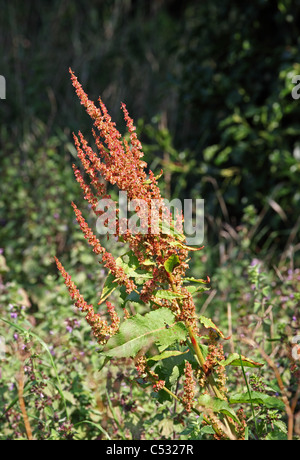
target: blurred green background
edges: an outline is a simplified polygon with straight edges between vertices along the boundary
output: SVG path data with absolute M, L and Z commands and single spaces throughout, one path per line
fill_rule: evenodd
M 231 0 L 215 0 L 210 2 L 169 0 L 54 1 L 11 1 L 1 4 L 0 29 L 1 38 L 0 73 L 6 78 L 6 99 L 0 101 L 1 136 L 0 155 L 0 273 L 6 301 L 17 295 L 35 311 L 51 305 L 57 275 L 52 256 L 59 257 L 93 301 L 96 280 L 100 285 L 103 275 L 76 224 L 70 203 L 73 199 L 88 217 L 89 211 L 73 176 L 71 165 L 76 160 L 71 131 L 90 132 L 90 122 L 75 94 L 69 78 L 68 67 L 72 68 L 92 100 L 101 96 L 120 130 L 125 130 L 119 103 L 124 102 L 135 121 L 149 167 L 156 173 L 164 168 L 161 187 L 166 198 L 205 198 L 205 251 L 190 263 L 197 276 L 212 275 L 224 283 L 224 270 L 235 278 L 238 261 L 248 263 L 256 256 L 270 266 L 299 265 L 300 191 L 300 101 L 292 98 L 292 76 L 300 74 L 300 0 L 239 2 Z M 228 274 L 228 287 L 232 283 Z

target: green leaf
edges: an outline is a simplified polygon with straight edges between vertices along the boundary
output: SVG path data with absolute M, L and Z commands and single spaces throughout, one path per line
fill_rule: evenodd
M 113 276 L 110 272 L 106 278 L 102 291 L 100 300 L 98 303 L 98 305 L 102 304 L 112 293 L 118 286 L 118 285 L 116 282 L 114 275 Z
M 165 269 L 168 273 L 172 273 L 175 267 L 176 267 L 180 265 L 180 261 L 178 256 L 176 254 L 172 254 L 167 260 L 164 264 Z
M 177 247 L 184 249 L 188 251 L 198 251 L 203 249 L 204 247 L 205 246 L 200 247 L 190 246 L 184 245 L 186 244 L 179 242 L 181 241 L 172 241 L 168 243 L 170 244 L 168 245 L 172 246 Z
M 140 298 L 140 293 L 141 289 L 139 286 L 137 289 L 137 293 L 136 291 L 132 291 L 129 295 L 126 291 L 126 287 L 124 286 L 123 285 L 120 289 L 120 297 L 122 301 L 123 299 L 123 303 L 121 306 L 123 309 L 126 305 L 128 301 L 129 302 L 132 304 L 137 304 L 144 305 L 144 303 Z
M 211 289 L 206 287 L 200 286 L 202 287 L 197 286 L 189 285 L 191 286 L 187 286 L 186 288 L 190 293 L 191 294 L 193 295 L 198 292 L 203 292 Z
M 193 361 L 194 355 L 190 350 L 182 349 L 180 345 L 177 345 L 178 349 L 184 352 L 183 354 L 176 354 L 165 359 L 155 362 L 148 361 L 149 367 L 155 364 L 154 371 L 159 377 L 161 379 L 165 381 L 165 387 L 174 392 L 176 392 L 177 382 L 178 378 L 184 374 L 185 362 L 188 361 L 194 364 L 195 368 L 198 368 L 196 360 Z M 171 401 L 172 398 L 165 391 L 159 391 L 157 400 L 160 402 L 167 401 Z
M 144 271 L 139 268 L 139 262 L 137 258 L 132 251 L 128 251 L 128 252 L 121 256 L 116 259 L 116 264 L 121 267 L 122 267 L 124 271 L 129 278 L 134 278 L 143 280 L 144 279 L 149 279 L 152 277 L 151 273 Z M 104 284 L 102 291 L 100 300 L 98 304 L 102 304 L 112 293 L 115 289 L 119 287 L 116 279 L 113 274 L 109 272 Z
M 159 222 L 159 226 L 162 232 L 162 234 L 172 235 L 173 236 L 179 240 L 181 241 L 185 241 L 185 236 L 175 229 L 174 225 L 172 224 L 168 225 L 168 223 L 164 220 Z
M 149 361 L 159 361 L 168 358 L 181 355 L 186 354 L 190 351 L 188 350 L 184 351 L 184 352 L 176 350 L 167 350 L 157 355 L 149 357 L 148 360 Z
M 210 290 L 210 288 L 202 286 L 201 287 L 197 286 L 190 285 L 185 288 L 193 295 L 198 292 L 202 292 L 205 291 Z M 191 282 L 199 284 L 208 284 L 210 281 L 208 277 L 207 280 L 201 279 L 196 279 L 193 277 L 188 277 L 183 279 L 184 282 Z
M 186 296 L 172 291 L 164 290 L 155 290 L 157 291 L 153 291 L 153 295 L 157 298 L 161 299 L 172 300 L 176 298 L 185 298 Z
M 222 413 L 227 415 L 237 422 L 239 422 L 239 420 L 233 409 L 230 406 L 227 401 L 225 401 L 221 399 L 212 397 L 210 395 L 204 394 L 206 395 L 201 395 L 198 399 L 198 404 L 202 407 L 207 408 L 211 410 L 216 413 Z
M 122 256 L 121 256 L 116 259 L 116 263 L 121 267 L 122 267 L 127 276 L 131 278 L 150 279 L 152 277 L 151 273 L 142 270 L 141 271 L 139 262 L 137 258 L 133 253 L 132 251 L 129 251 Z
M 106 436 L 108 440 L 112 440 L 111 439 L 109 435 L 104 429 L 101 425 L 100 423 L 96 423 L 92 421 L 88 420 L 84 420 L 80 422 L 74 424 L 74 428 L 76 428 L 84 424 L 88 424 L 95 427 L 100 431 Z
M 269 432 L 266 437 L 266 440 L 287 440 L 287 428 L 284 422 L 280 420 L 272 422 L 274 426 L 272 430 L 272 431 Z
M 155 262 L 150 260 L 151 259 L 145 259 L 142 263 L 141 261 L 141 265 L 148 266 L 156 266 L 156 263 Z
M 143 316 L 138 314 L 122 323 L 119 332 L 109 339 L 102 353 L 109 357 L 135 357 L 140 350 L 145 349 L 145 352 L 154 343 L 159 347 L 160 351 L 164 351 L 169 346 L 178 341 L 184 340 L 187 335 L 187 330 L 183 322 L 174 323 L 175 318 L 173 313 L 167 308 L 164 307 L 150 312 Z
M 211 319 L 204 316 L 200 316 L 199 319 L 199 320 L 204 326 L 204 327 L 209 329 L 210 328 L 214 329 L 220 336 L 221 338 L 226 339 L 224 335 L 219 328 L 215 325 Z
M 251 400 L 253 405 L 263 405 L 268 408 L 275 409 L 284 410 L 285 408 L 283 401 L 275 397 L 267 395 L 263 393 L 253 391 L 249 393 L 247 392 L 234 395 L 230 398 L 230 404 L 251 403 Z
M 193 277 L 188 277 L 183 279 L 184 282 L 192 282 L 204 284 L 208 284 L 210 280 L 208 278 L 207 280 L 201 279 L 196 279 Z
M 172 372 L 168 379 L 171 386 L 171 387 L 177 384 L 178 380 L 179 379 L 181 374 L 178 366 L 175 365 L 173 368 Z
M 228 365 L 241 367 L 240 366 L 256 368 L 262 367 L 265 364 L 256 362 L 250 359 L 240 355 L 237 353 L 233 353 L 229 355 L 227 359 L 220 362 L 219 364 L 223 366 L 228 366 Z
M 76 404 L 76 400 L 74 396 L 70 391 L 64 390 L 63 393 L 65 400 L 69 401 L 71 404 L 75 406 Z

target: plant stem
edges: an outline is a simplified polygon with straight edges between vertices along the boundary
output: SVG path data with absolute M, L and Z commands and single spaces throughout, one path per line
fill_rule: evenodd
M 205 361 L 202 353 L 200 348 L 198 344 L 194 333 L 191 327 L 192 326 L 188 326 L 188 330 L 189 334 L 195 353 L 203 372 L 206 374 Z M 211 374 L 207 376 L 207 379 L 211 388 L 215 395 L 217 397 L 220 399 L 224 399 L 217 386 L 213 376 L 212 374 Z
M 23 361 L 20 366 L 20 370 L 18 380 L 18 393 L 19 403 L 23 418 L 25 428 L 28 440 L 33 440 L 33 437 L 31 428 L 29 420 L 26 409 L 23 392 L 24 388 L 24 372 Z
M 217 425 L 213 422 L 209 420 L 197 409 L 192 407 L 191 409 L 195 414 L 199 416 L 201 415 L 203 416 L 203 420 L 209 425 L 211 425 L 215 432 L 218 436 L 221 436 L 222 433 L 221 432 Z M 163 386 L 162 389 L 164 391 L 177 401 L 184 405 L 181 399 L 175 394 L 165 386 Z M 150 378 L 154 381 L 155 381 L 152 377 Z
M 195 334 L 191 326 L 187 324 L 186 324 L 191 342 L 197 359 L 200 366 L 203 372 L 206 374 L 205 360 L 202 353 L 195 336 Z M 207 377 L 208 381 L 216 397 L 220 399 L 224 399 L 224 398 L 217 387 L 213 376 L 212 374 L 208 376 Z M 168 273 L 168 275 L 173 292 L 178 293 L 178 292 L 175 285 L 173 277 L 171 273 Z M 180 308 L 180 301 L 178 301 L 178 305 Z
M 200 367 L 207 377 L 208 382 L 211 389 L 217 398 L 224 400 L 224 397 L 219 390 L 216 383 L 213 375 L 211 374 L 207 375 L 207 373 L 205 364 L 205 360 L 202 353 L 197 341 L 195 334 L 192 327 L 188 324 L 186 324 L 195 355 L 200 366 Z M 231 427 L 231 422 L 228 416 L 226 414 L 224 417 L 224 421 L 229 434 L 232 439 L 236 439 L 232 428 Z M 174 293 L 178 293 L 172 274 L 168 272 L 168 276 L 171 286 Z M 181 308 L 181 302 L 177 300 L 178 307 Z

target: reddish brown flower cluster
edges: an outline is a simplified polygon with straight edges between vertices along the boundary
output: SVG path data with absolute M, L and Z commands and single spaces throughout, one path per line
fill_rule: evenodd
M 184 237 L 179 240 L 174 232 L 165 233 L 159 225 L 163 217 L 175 225 L 169 210 L 165 207 L 153 172 L 149 170 L 148 177 L 145 171 L 146 163 L 142 160 L 143 156 L 142 147 L 136 135 L 136 129 L 124 104 L 121 105 L 129 134 L 130 143 L 122 137 L 112 121 L 103 102 L 99 98 L 99 108 L 94 104 L 83 90 L 77 78 L 70 68 L 71 79 L 81 103 L 93 120 L 94 128 L 92 132 L 97 149 L 97 153 L 91 148 L 81 132 L 74 136 L 75 145 L 79 159 L 83 166 L 85 175 L 89 178 L 90 184 L 86 183 L 85 179 L 79 168 L 73 165 L 75 177 L 96 216 L 100 216 L 102 212 L 97 209 L 97 204 L 101 198 L 108 198 L 103 180 L 116 185 L 122 191 L 126 191 L 128 202 L 138 199 L 146 203 L 146 209 L 142 206 L 135 207 L 136 212 L 142 222 L 148 221 L 148 232 L 132 233 L 128 230 L 121 233 L 122 241 L 128 242 L 130 248 L 138 259 L 141 268 L 150 272 L 151 278 L 145 282 L 140 297 L 145 302 L 153 301 L 154 309 L 158 306 L 166 306 L 170 308 L 178 315 L 176 319 L 184 321 L 191 325 L 195 326 L 194 317 L 195 307 L 192 298 L 182 285 L 182 279 L 188 266 L 187 262 L 188 250 L 183 243 Z M 95 253 L 101 256 L 101 261 L 104 265 L 114 276 L 118 284 L 125 286 L 128 293 L 136 289 L 136 285 L 125 273 L 123 268 L 119 266 L 113 256 L 105 250 L 88 225 L 76 205 L 72 203 L 76 218 L 85 237 Z M 179 306 L 176 300 L 169 301 L 155 299 L 153 292 L 160 288 L 167 289 L 185 296 L 184 302 Z M 179 261 L 178 265 L 174 268 L 170 282 L 170 274 L 166 272 L 164 265 L 171 255 L 176 255 Z M 120 238 L 120 230 L 119 211 L 117 208 L 117 220 L 115 228 L 115 236 Z M 154 210 L 158 225 L 154 231 L 150 224 Z M 179 220 L 177 215 L 177 225 L 183 222 Z
M 83 217 L 81 212 L 73 202 L 72 204 L 73 208 L 75 212 L 77 221 L 78 222 L 83 233 L 89 244 L 93 247 L 93 251 L 97 254 L 102 256 L 102 262 L 106 268 L 108 268 L 115 277 L 118 283 L 126 286 L 126 289 L 129 293 L 135 289 L 136 287 L 132 280 L 127 277 L 122 267 L 118 266 L 113 256 L 102 247 L 99 240 L 95 236 Z
M 193 401 L 195 393 L 195 381 L 193 377 L 193 371 L 190 362 L 186 361 L 185 366 L 184 372 L 185 376 L 184 385 L 184 391 L 182 399 L 182 401 L 184 405 L 187 412 L 191 412 L 193 405 Z
M 245 438 L 245 432 L 247 425 L 246 420 L 246 416 L 242 407 L 237 412 L 237 416 L 240 422 L 240 423 L 235 422 L 237 438 L 240 440 L 244 440 Z
M 192 295 L 190 294 L 186 288 L 182 288 L 180 292 L 186 295 L 186 297 L 183 301 L 181 307 L 180 312 L 177 317 L 178 320 L 184 322 L 188 325 L 189 325 L 195 329 L 196 327 L 196 316 L 195 305 L 193 301 Z
M 80 141 L 75 135 L 75 144 L 80 158 L 83 163 L 86 170 L 92 177 L 97 177 L 97 172 L 106 180 L 112 184 L 116 184 L 119 189 L 127 191 L 129 199 L 140 198 L 145 200 L 154 199 L 161 199 L 160 192 L 152 173 L 150 173 L 151 182 L 148 183 L 146 174 L 144 170 L 146 163 L 141 160 L 143 154 L 141 145 L 137 138 L 133 121 L 129 116 L 126 107 L 122 103 L 122 108 L 130 136 L 130 145 L 121 135 L 112 121 L 103 102 L 99 99 L 100 108 L 96 107 L 93 102 L 89 100 L 87 95 L 83 90 L 74 73 L 70 70 L 72 82 L 81 103 L 85 107 L 87 112 L 94 121 L 94 125 L 99 134 L 93 131 L 95 142 L 99 152 L 100 158 L 93 151 L 88 145 L 82 134 L 79 133 Z M 104 139 L 105 147 L 100 139 Z
M 163 389 L 165 385 L 165 381 L 163 380 L 159 380 L 153 384 L 153 388 L 152 386 L 154 392 L 157 392 Z
M 206 358 L 205 365 L 206 373 L 209 374 L 213 369 L 217 378 L 216 381 L 219 390 L 224 397 L 227 391 L 226 386 L 226 382 L 227 378 L 226 374 L 225 367 L 219 364 L 219 363 L 225 359 L 224 355 L 223 346 L 218 340 L 218 334 L 214 331 L 211 328 L 209 332 L 210 341 L 208 349 L 208 354 Z
M 92 329 L 93 334 L 96 338 L 99 344 L 103 344 L 113 335 L 118 331 L 119 327 L 120 320 L 116 312 L 114 306 L 110 302 L 106 302 L 108 311 L 111 321 L 111 325 L 109 325 L 105 319 L 102 319 L 99 313 L 95 313 L 92 305 L 87 304 L 83 297 L 79 292 L 75 284 L 71 279 L 70 275 L 66 272 L 59 260 L 55 258 L 58 269 L 61 273 L 65 281 L 65 283 L 68 288 L 71 297 L 75 302 L 75 306 L 82 311 L 86 313 L 86 319 Z
M 147 360 L 145 355 L 141 355 L 143 356 L 136 357 L 135 362 L 135 366 L 138 373 L 139 377 L 144 377 L 146 374 L 147 364 Z

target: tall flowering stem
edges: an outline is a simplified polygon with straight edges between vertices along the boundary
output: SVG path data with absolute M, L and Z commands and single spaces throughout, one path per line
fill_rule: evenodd
M 99 200 L 111 198 L 107 191 L 109 184 L 126 193 L 128 205 L 140 221 L 140 231 L 132 231 L 128 219 L 123 217 L 115 202 L 115 223 L 112 227 L 105 213 L 107 233 L 113 233 L 115 239 L 127 245 L 127 261 L 124 256 L 116 258 L 103 247 L 102 243 L 89 226 L 76 204 L 72 203 L 77 222 L 87 242 L 109 273 L 97 309 L 106 303 L 106 312 L 100 312 L 86 302 L 60 261 L 54 258 L 76 307 L 84 313 L 96 339 L 103 347 L 102 352 L 107 358 L 122 357 L 133 358 L 139 376 L 152 382 L 154 392 L 162 392 L 180 402 L 186 413 L 193 412 L 200 414 L 197 398 L 204 391 L 221 400 L 226 402 L 225 373 L 219 361 L 223 359 L 222 348 L 216 341 L 210 340 L 208 355 L 205 359 L 200 343 L 199 320 L 192 294 L 195 290 L 189 281 L 199 283 L 196 292 L 205 290 L 209 280 L 186 278 L 186 272 L 189 267 L 189 252 L 203 249 L 187 247 L 182 227 L 183 217 L 179 214 L 174 218 L 161 196 L 158 180 L 162 172 L 156 177 L 151 170 L 147 171 L 142 146 L 137 137 L 136 129 L 125 105 L 120 104 L 129 135 L 123 137 L 112 120 L 103 101 L 99 99 L 97 107 L 88 97 L 72 70 L 70 69 L 71 80 L 80 101 L 93 122 L 92 135 L 96 149 L 91 148 L 81 131 L 73 135 L 78 158 L 82 166 L 73 165 L 75 178 L 96 217 L 102 219 L 105 212 L 98 207 Z M 151 355 L 153 346 L 160 352 L 167 351 L 170 356 L 181 353 L 178 348 L 188 346 L 195 355 L 194 362 L 189 362 L 182 358 L 184 366 L 182 396 L 173 391 L 162 370 L 163 358 L 154 360 L 162 363 L 153 369 Z M 133 296 L 137 297 L 138 302 L 149 306 L 149 313 L 132 315 L 127 308 Z M 119 317 L 117 310 L 106 297 L 118 287 L 122 301 L 117 307 L 123 307 L 123 318 Z M 203 415 L 203 420 L 212 426 L 219 439 L 224 434 L 214 417 Z M 231 418 L 222 416 L 222 424 L 229 433 L 229 437 L 233 438 Z M 202 319 L 206 326 L 222 334 L 208 319 Z

